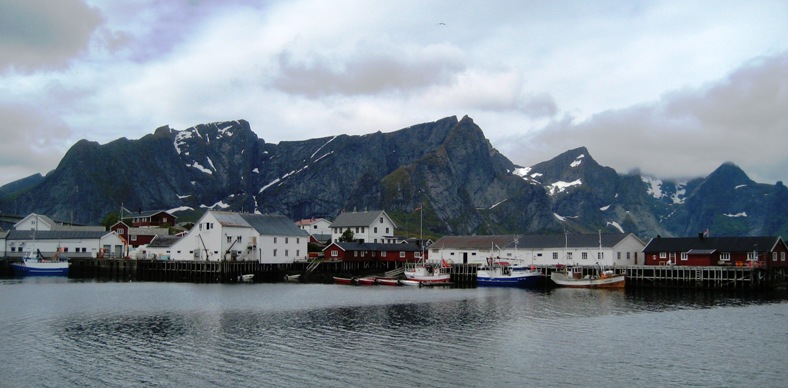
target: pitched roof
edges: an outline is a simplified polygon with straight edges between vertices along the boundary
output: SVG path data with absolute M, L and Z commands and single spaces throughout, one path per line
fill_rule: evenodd
M 393 224 L 393 222 L 383 210 L 374 210 L 373 211 L 355 212 L 341 212 L 331 224 L 331 228 L 356 227 L 368 227 L 374 223 L 378 218 L 385 215 Z
M 537 249 L 560 248 L 566 247 L 571 248 L 598 248 L 601 242 L 601 247 L 613 248 L 631 234 L 612 233 L 610 234 L 562 234 L 540 235 L 498 235 L 476 236 L 449 236 L 443 237 L 433 243 L 429 248 L 434 249 L 475 249 L 482 250 L 516 248 L 521 249 Z
M 297 227 L 289 218 L 279 215 L 270 215 L 230 212 L 210 211 L 221 225 L 229 227 L 244 227 L 253 228 L 261 235 L 284 236 L 291 236 L 304 237 L 309 236 L 307 232 Z
M 157 214 L 161 213 L 165 213 L 175 218 L 178 218 L 165 210 L 148 210 L 146 211 L 135 212 L 131 212 L 128 214 L 123 214 L 123 219 L 128 219 L 146 217 L 151 217 Z
M 171 246 L 182 238 L 177 236 L 161 235 L 157 235 L 147 246 L 150 248 L 167 248 Z
M 377 251 L 381 252 L 386 251 L 386 252 L 403 251 L 417 252 L 421 250 L 420 246 L 413 244 L 408 244 L 396 243 L 392 244 L 380 243 L 370 243 L 348 242 L 335 242 L 328 246 L 335 245 L 344 251 Z
M 103 231 L 81 230 L 59 230 L 43 231 L 21 230 L 11 230 L 7 236 L 7 240 L 50 240 L 61 239 L 65 240 L 76 239 L 99 239 L 112 232 Z
M 689 252 L 690 250 L 701 251 L 739 252 L 764 251 L 771 250 L 779 243 L 783 243 L 781 237 L 775 236 L 762 236 L 758 237 L 706 237 L 702 238 L 698 237 L 674 238 L 653 238 L 646 246 L 642 252 Z

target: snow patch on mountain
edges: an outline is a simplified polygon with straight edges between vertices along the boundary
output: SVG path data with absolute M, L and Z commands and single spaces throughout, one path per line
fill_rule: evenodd
M 578 186 L 582 185 L 581 179 L 578 179 L 572 182 L 558 181 L 548 186 L 548 191 L 549 195 L 553 196 L 557 194 L 561 193 L 565 191 L 569 188 L 574 186 Z
M 195 161 L 190 164 L 188 163 L 187 162 L 186 167 L 190 167 L 195 168 L 207 174 L 211 174 L 212 175 L 213 173 L 214 172 L 207 168 L 206 168 L 200 164 L 196 161 Z
M 623 229 L 620 224 L 614 221 L 612 222 L 608 222 L 607 221 L 606 226 L 612 226 L 619 230 L 620 233 L 625 233 Z
M 582 154 L 578 156 L 570 165 L 571 168 L 577 167 L 581 165 L 582 160 L 585 156 L 586 155 Z
M 727 217 L 732 218 L 748 217 L 747 213 L 745 212 L 739 212 L 741 213 L 731 214 L 726 214 L 728 213 L 722 214 Z
M 641 179 L 647 186 L 647 193 L 657 199 L 662 199 L 665 195 L 662 191 L 662 187 L 663 181 L 659 179 L 654 178 L 645 176 L 642 176 Z

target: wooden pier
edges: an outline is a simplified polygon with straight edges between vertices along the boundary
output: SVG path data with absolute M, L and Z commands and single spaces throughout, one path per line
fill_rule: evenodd
M 333 276 L 352 277 L 401 273 L 402 264 L 393 262 L 356 262 L 328 261 L 298 262 L 278 264 L 267 264 L 250 261 L 183 261 L 104 259 L 71 259 L 70 277 L 75 278 L 121 281 L 152 281 L 206 283 L 230 283 L 242 281 L 241 276 L 252 274 L 254 282 L 284 282 L 286 275 L 301 275 L 298 281 L 312 283 L 333 283 Z M 604 268 L 627 275 L 627 288 L 741 289 L 761 289 L 785 287 L 788 282 L 787 268 L 741 267 L 729 266 L 694 267 L 686 266 L 617 266 Z M 451 282 L 455 288 L 476 288 L 476 276 L 480 265 L 468 264 L 454 264 L 450 270 Z M 9 265 L 16 259 L 1 259 L 0 264 L 0 276 L 7 277 L 13 276 Z M 534 266 L 545 275 L 545 286 L 550 287 L 549 275 L 557 268 L 549 266 Z M 596 274 L 599 269 L 595 265 L 580 268 L 584 275 Z

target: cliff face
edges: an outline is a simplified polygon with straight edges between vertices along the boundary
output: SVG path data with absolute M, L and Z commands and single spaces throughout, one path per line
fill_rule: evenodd
M 207 208 L 282 214 L 294 219 L 319 216 L 332 219 L 342 210 L 385 209 L 402 229 L 418 234 L 419 213 L 414 210 L 423 208 L 424 230 L 436 234 L 482 234 L 619 231 L 633 232 L 645 238 L 655 235 L 692 235 L 709 227 L 715 234 L 787 234 L 788 191 L 784 186 L 755 184 L 737 167 L 727 163 L 707 177 L 687 182 L 674 182 L 636 175 L 622 176 L 609 167 L 600 166 L 584 147 L 568 151 L 551 160 L 526 168 L 515 166 L 492 146 L 471 118 L 448 117 L 435 122 L 416 125 L 394 132 L 352 136 L 342 135 L 325 138 L 270 144 L 258 138 L 244 120 L 199 125 L 179 132 L 165 126 L 138 140 L 120 139 L 104 145 L 84 140 L 74 145 L 55 170 L 45 177 L 35 176 L 0 187 L 0 210 L 24 214 L 35 212 L 66 221 L 95 224 L 122 205 L 128 209 L 175 209 L 182 219 L 195 217 Z

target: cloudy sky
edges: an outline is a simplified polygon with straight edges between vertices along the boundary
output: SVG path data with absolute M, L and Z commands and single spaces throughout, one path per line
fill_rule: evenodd
M 387 132 L 453 115 L 472 117 L 497 149 L 517 164 L 528 166 L 585 145 L 596 160 L 623 173 L 635 169 L 664 178 L 705 176 L 727 160 L 736 163 L 758 182 L 788 181 L 788 1 L 428 1 L 226 1 L 188 1 L 0 0 L 0 184 L 55 168 L 66 151 L 81 138 L 105 143 L 121 137 L 137 139 L 164 125 L 180 130 L 202 123 L 246 118 L 259 136 L 269 143 L 344 134 Z

